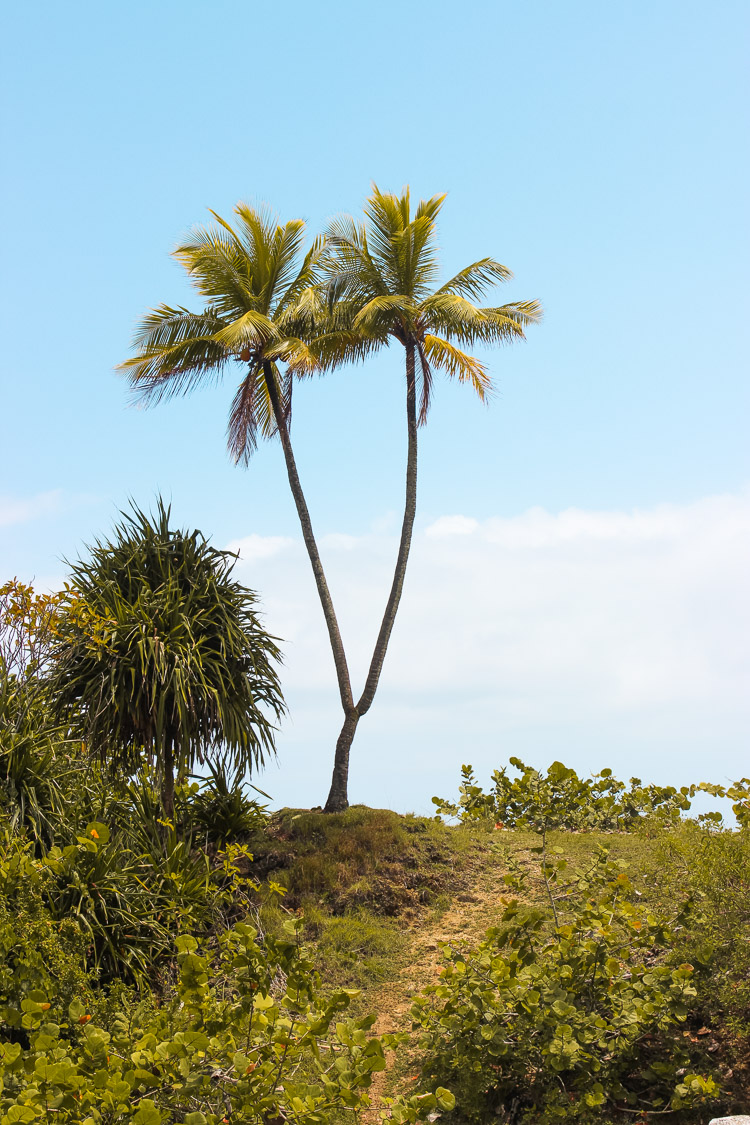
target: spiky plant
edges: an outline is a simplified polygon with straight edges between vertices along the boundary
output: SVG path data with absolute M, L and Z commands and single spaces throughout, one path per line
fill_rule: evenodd
M 235 556 L 212 548 L 201 533 L 170 529 L 168 508 L 160 501 L 152 518 L 134 507 L 116 527 L 111 540 L 97 540 L 86 558 L 73 565 L 67 612 L 62 612 L 49 682 L 58 710 L 78 729 L 90 749 L 123 775 L 134 774 L 144 754 L 155 764 L 160 781 L 163 810 L 169 820 L 174 816 L 174 774 L 183 776 L 198 764 L 218 755 L 242 769 L 257 766 L 274 752 L 275 723 L 285 710 L 275 665 L 281 657 L 275 639 L 265 632 L 257 618 L 255 595 L 231 577 Z
M 463 348 L 510 342 L 524 337 L 524 329 L 541 318 L 541 306 L 534 300 L 481 308 L 477 303 L 489 288 L 512 277 L 511 271 L 489 256 L 467 266 L 442 286 L 437 286 L 439 268 L 436 223 L 445 195 L 421 201 L 412 216 L 409 187 L 399 195 L 381 192 L 375 185 L 366 205 L 364 222 L 345 215 L 332 222 L 327 233 L 329 248 L 325 263 L 327 282 L 325 302 L 331 310 L 332 329 L 319 345 L 321 362 L 339 362 L 351 338 L 357 339 L 361 350 L 395 341 L 405 349 L 407 434 L 408 438 L 404 519 L 392 585 L 363 690 L 358 701 L 342 690 L 345 719 L 337 744 L 332 782 L 325 810 L 336 811 L 346 808 L 350 748 L 360 719 L 370 708 L 374 699 L 403 588 L 416 510 L 417 482 L 418 426 L 425 422 L 429 411 L 435 370 L 470 386 L 483 402 L 492 393 L 492 382 L 483 363 Z

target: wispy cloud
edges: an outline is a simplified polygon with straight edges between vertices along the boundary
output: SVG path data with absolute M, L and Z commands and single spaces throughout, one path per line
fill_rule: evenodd
M 13 497 L 6 495 L 0 497 L 0 526 L 10 526 L 35 520 L 58 512 L 62 509 L 63 495 L 62 490 L 58 489 L 37 494 L 30 497 Z

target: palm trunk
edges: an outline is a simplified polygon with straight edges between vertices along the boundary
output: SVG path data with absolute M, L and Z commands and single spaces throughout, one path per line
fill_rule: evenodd
M 164 749 L 163 773 L 161 791 L 162 805 L 165 819 L 174 823 L 174 793 L 175 789 L 174 774 L 174 755 L 172 741 L 167 737 Z
M 413 344 L 407 344 L 406 351 L 407 394 L 406 398 L 408 442 L 405 505 L 399 549 L 391 589 L 362 695 L 354 708 L 348 711 L 337 743 L 334 768 L 331 787 L 324 812 L 340 812 L 348 807 L 347 788 L 349 753 L 359 719 L 369 710 L 374 699 L 402 593 L 410 548 L 416 510 L 417 488 L 417 425 L 415 371 L 415 349 Z
M 353 700 L 350 678 L 343 644 L 332 600 L 315 540 L 309 513 L 297 471 L 286 420 L 270 363 L 264 363 L 263 372 L 283 450 L 290 487 L 295 502 L 305 544 L 311 564 L 329 636 L 337 677 L 342 706 L 347 716 L 353 708 Z
M 336 744 L 335 760 L 330 790 L 324 810 L 327 813 L 344 811 L 348 806 L 348 786 L 349 754 L 360 716 L 356 708 L 352 709 L 346 716 Z

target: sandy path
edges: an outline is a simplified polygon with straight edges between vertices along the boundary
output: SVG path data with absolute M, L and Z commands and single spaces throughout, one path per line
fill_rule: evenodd
M 479 872 L 476 883 L 469 892 L 458 894 L 447 911 L 433 922 L 419 924 L 411 930 L 410 959 L 396 978 L 383 986 L 369 998 L 369 1008 L 378 1014 L 372 1030 L 377 1035 L 410 1030 L 409 1012 L 412 996 L 437 980 L 443 963 L 439 943 L 445 942 L 451 945 L 474 944 L 479 941 L 489 927 L 498 923 L 503 911 L 502 898 L 512 897 L 502 879 L 507 869 L 500 852 L 496 863 L 491 862 Z M 387 1054 L 388 1069 L 374 1074 L 370 1094 L 373 1106 L 362 1114 L 362 1121 L 371 1125 L 379 1120 L 379 1097 L 390 1093 L 391 1072 L 395 1057 L 393 1051 Z

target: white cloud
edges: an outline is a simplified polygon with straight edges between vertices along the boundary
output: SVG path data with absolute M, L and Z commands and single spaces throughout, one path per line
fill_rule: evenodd
M 354 799 L 425 808 L 433 792 L 452 789 L 461 760 L 489 769 L 515 752 L 539 764 L 559 757 L 584 770 L 612 764 L 622 773 L 678 782 L 746 774 L 745 748 L 750 719 L 747 685 L 750 678 L 750 592 L 746 581 L 750 560 L 750 492 L 631 512 L 569 510 L 556 514 L 535 508 L 517 516 L 479 520 L 459 515 L 444 516 L 416 534 L 402 604 L 375 705 L 360 725 L 352 761 Z M 313 805 L 324 798 L 320 769 L 327 773 L 340 715 L 326 633 L 303 546 L 290 540 L 262 540 L 278 546 L 244 554 L 240 572 L 260 593 L 269 629 L 286 639 L 285 685 L 292 713 L 279 745 L 285 766 L 293 762 L 291 783 L 286 768 L 278 776 L 283 798 Z M 397 543 L 396 535 L 374 532 L 362 537 L 328 536 L 320 546 L 348 651 L 355 689 L 362 684 L 389 587 Z
M 440 537 L 456 535 L 471 535 L 479 526 L 478 520 L 460 515 L 441 516 L 424 530 L 428 537 Z
M 228 545 L 227 549 L 240 555 L 242 562 L 250 563 L 275 557 L 281 552 L 295 546 L 295 540 L 287 537 L 262 536 L 254 534 L 231 541 Z
M 58 512 L 62 503 L 62 491 L 58 489 L 37 494 L 31 497 L 21 498 L 7 496 L 0 496 L 0 526 L 10 526 L 34 520 Z

